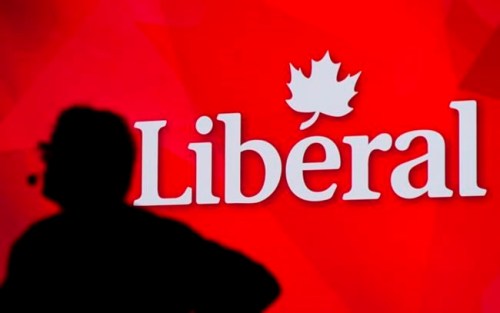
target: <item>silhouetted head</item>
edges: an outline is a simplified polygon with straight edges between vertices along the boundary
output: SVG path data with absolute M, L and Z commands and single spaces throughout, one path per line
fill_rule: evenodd
M 81 106 L 76 106 L 65 111 L 61 114 L 58 120 L 50 142 L 41 145 L 46 165 L 46 169 L 44 177 L 44 195 L 57 202 L 66 210 L 99 206 L 100 204 L 109 205 L 121 203 L 129 187 L 135 154 L 133 140 L 126 124 L 120 117 L 110 112 L 96 110 Z

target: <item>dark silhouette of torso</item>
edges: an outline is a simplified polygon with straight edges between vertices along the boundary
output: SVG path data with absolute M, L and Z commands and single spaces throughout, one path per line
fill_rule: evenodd
M 62 205 L 62 213 L 34 225 L 15 244 L 11 254 L 8 276 L 1 293 L 2 311 L 20 312 L 33 311 L 71 312 L 81 309 L 96 311 L 101 310 L 148 312 L 261 312 L 277 297 L 279 290 L 277 282 L 263 267 L 236 252 L 204 239 L 189 228 L 178 222 L 156 216 L 143 210 L 126 205 L 120 200 L 128 186 L 128 182 L 116 192 L 120 197 L 110 197 L 103 191 L 112 189 L 111 180 L 106 177 L 99 179 L 103 172 L 109 174 L 121 170 L 88 163 L 93 157 L 81 152 L 81 147 L 74 147 L 75 151 L 66 149 L 61 158 L 46 155 L 47 169 L 44 190 L 45 195 Z M 80 143 L 79 136 L 97 136 L 106 130 L 108 120 L 98 117 L 94 124 L 102 124 L 95 133 L 74 134 L 75 113 L 77 122 L 82 114 L 87 118 L 97 116 L 104 112 L 81 108 L 67 110 L 60 119 L 52 141 L 58 143 L 58 133 L 63 133 Z M 77 154 L 66 165 L 62 161 L 73 153 Z M 79 166 L 81 170 L 75 170 L 68 174 L 68 169 Z M 65 127 L 65 118 L 70 120 L 71 127 Z M 114 133 L 111 139 L 121 140 Z M 114 152 L 119 146 L 110 145 Z M 130 167 L 131 158 L 125 167 Z M 110 140 L 104 138 L 103 144 Z

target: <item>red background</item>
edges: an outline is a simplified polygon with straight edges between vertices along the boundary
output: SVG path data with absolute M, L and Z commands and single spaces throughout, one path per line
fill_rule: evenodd
M 194 186 L 194 154 L 186 148 L 189 141 L 213 141 L 215 153 L 214 188 L 216 195 L 223 196 L 224 126 L 217 121 L 211 135 L 198 136 L 193 127 L 198 116 L 232 112 L 242 112 L 244 140 L 259 138 L 273 143 L 284 160 L 292 146 L 305 136 L 324 135 L 337 142 L 342 156 L 342 169 L 307 175 L 308 183 L 319 190 L 336 181 L 338 190 L 330 201 L 312 204 L 294 197 L 283 178 L 275 194 L 258 205 L 224 205 L 151 208 L 159 214 L 184 221 L 204 235 L 237 249 L 266 265 L 280 281 L 284 293 L 268 312 L 492 313 L 500 311 L 500 185 L 497 180 L 500 175 L 498 141 L 500 105 L 500 3 L 495 0 L 308 1 L 270 0 L 248 1 L 168 0 L 128 1 L 5 0 L 0 2 L 0 278 L 4 279 L 10 246 L 31 224 L 58 211 L 41 197 L 40 190 L 26 185 L 26 175 L 43 169 L 35 148 L 38 141 L 48 138 L 58 114 L 72 103 L 85 102 L 122 114 L 131 125 L 138 120 L 168 119 L 161 143 L 161 194 L 177 196 L 188 186 Z M 404 200 L 392 192 L 389 175 L 395 165 L 425 153 L 425 141 L 416 141 L 405 154 L 396 150 L 375 153 L 371 162 L 371 187 L 383 194 L 378 201 L 343 201 L 341 197 L 350 187 L 350 148 L 341 142 L 344 135 L 376 135 L 386 131 L 394 137 L 414 129 L 432 129 L 441 133 L 446 141 L 448 187 L 454 190 L 453 198 Z M 311 59 L 320 59 L 328 49 L 333 60 L 342 63 L 340 77 L 362 71 L 352 103 L 353 113 L 340 119 L 321 116 L 316 124 L 302 132 L 298 126 L 311 115 L 293 112 L 284 101 L 292 95 L 285 84 L 290 81 L 289 63 L 309 71 Z M 458 113 L 448 107 L 451 100 L 478 100 L 479 185 L 489 191 L 484 198 L 461 198 L 458 194 Z M 256 192 L 262 183 L 263 167 L 255 154 L 244 155 L 243 190 L 250 194 Z M 426 168 L 422 165 L 411 174 L 416 186 L 426 182 Z M 138 197 L 140 169 L 138 165 L 130 199 Z M 320 160 L 322 155 L 313 151 L 307 158 Z

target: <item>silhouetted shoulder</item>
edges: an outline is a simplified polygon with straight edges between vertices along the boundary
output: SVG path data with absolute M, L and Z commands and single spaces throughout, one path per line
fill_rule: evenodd
M 205 241 L 199 248 L 198 262 L 194 267 L 194 271 L 198 276 L 196 286 L 199 301 L 195 312 L 260 312 L 272 303 L 278 296 L 280 292 L 280 288 L 277 282 L 271 274 L 261 265 L 253 261 L 241 254 L 233 250 L 223 247 L 216 243 L 209 241 Z
M 55 293 L 77 301 L 82 301 L 82 295 L 92 295 L 93 302 L 99 294 L 106 294 L 107 286 L 113 286 L 114 291 L 121 296 L 121 306 L 126 307 L 138 303 L 152 307 L 159 305 L 173 312 L 262 312 L 279 294 L 279 286 L 271 274 L 261 265 L 234 251 L 204 238 L 185 225 L 174 220 L 158 217 L 148 212 L 133 208 L 127 207 L 111 214 L 78 216 L 69 214 L 55 216 L 33 225 L 16 244 L 11 255 L 8 278 L 4 288 L 7 295 L 30 295 L 32 299 L 43 298 Z M 116 299 L 107 296 L 108 303 L 114 303 Z M 67 287 L 72 284 L 74 288 L 70 294 Z
M 51 271 L 45 266 L 50 263 L 48 256 L 55 250 L 50 246 L 53 246 L 54 225 L 59 225 L 59 217 L 54 217 L 35 224 L 14 244 L 11 253 L 8 266 L 9 267 L 8 274 L 3 290 L 5 298 L 13 301 L 21 292 L 34 295 L 46 279 L 50 279 L 50 275 Z
M 155 217 L 152 213 L 131 211 L 141 216 L 136 221 L 141 220 L 144 225 L 148 225 L 149 231 L 153 232 L 153 237 L 161 241 L 170 264 L 175 263 L 177 274 L 181 276 L 181 280 L 189 286 L 190 301 L 195 312 L 199 313 L 216 312 L 222 313 L 227 312 L 261 312 L 277 298 L 280 292 L 279 285 L 272 275 L 262 265 L 231 249 L 222 246 L 210 240 L 204 238 L 189 227 L 172 219 Z
M 63 222 L 64 218 L 62 216 L 56 215 L 36 223 L 29 228 L 16 242 L 13 247 L 12 252 L 10 265 L 12 266 L 16 265 L 16 261 L 20 258 L 31 258 L 38 261 L 41 255 L 47 248 L 47 246 L 53 244 L 55 238 L 65 233 L 64 230 L 65 223 Z
M 264 267 L 240 253 L 220 245 L 210 240 L 205 239 L 187 226 L 174 220 L 154 217 L 148 213 L 144 213 L 145 220 L 153 219 L 162 234 L 162 241 L 167 242 L 173 239 L 176 243 L 171 246 L 177 246 L 178 250 L 174 249 L 170 251 L 169 258 L 179 257 L 182 261 L 179 271 L 184 271 L 183 278 L 190 286 L 194 312 L 200 313 L 211 312 L 261 312 L 277 298 L 280 292 L 280 288 L 276 280 Z

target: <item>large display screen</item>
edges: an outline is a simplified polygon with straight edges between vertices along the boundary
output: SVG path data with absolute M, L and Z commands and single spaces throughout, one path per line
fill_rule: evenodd
M 112 111 L 125 119 L 135 141 L 137 155 L 127 202 L 157 215 L 178 220 L 208 238 L 240 252 L 265 266 L 281 285 L 281 294 L 266 312 L 411 313 L 500 313 L 500 152 L 498 145 L 500 106 L 500 3 L 486 0 L 370 1 L 287 1 L 275 0 L 241 1 L 209 0 L 85 1 L 0 1 L 0 283 L 5 280 L 12 246 L 32 224 L 59 213 L 59 206 L 43 197 L 41 182 L 31 186 L 25 181 L 44 172 L 38 143 L 49 140 L 60 113 L 76 104 Z

